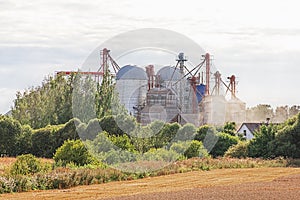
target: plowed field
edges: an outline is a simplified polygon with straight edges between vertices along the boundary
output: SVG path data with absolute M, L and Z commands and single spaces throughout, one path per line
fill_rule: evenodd
M 156 177 L 130 181 L 113 182 L 104 184 L 85 186 L 81 186 L 69 189 L 61 190 L 36 191 L 30 192 L 11 194 L 6 194 L 0 195 L 0 199 L 16 199 L 20 200 L 47 199 L 119 199 L 121 200 L 134 199 L 224 199 L 300 199 L 300 168 L 252 168 L 250 169 L 224 169 L 208 171 L 200 171 Z

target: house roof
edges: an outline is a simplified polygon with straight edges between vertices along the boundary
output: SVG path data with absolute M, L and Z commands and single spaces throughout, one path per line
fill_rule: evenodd
M 263 123 L 243 123 L 240 127 L 237 132 L 239 132 L 243 126 L 246 126 L 251 132 L 252 133 L 258 129 L 259 129 L 262 124 L 263 126 Z

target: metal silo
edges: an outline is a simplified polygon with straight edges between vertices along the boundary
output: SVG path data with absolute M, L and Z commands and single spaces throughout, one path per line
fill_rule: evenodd
M 137 110 L 133 108 L 135 107 L 135 108 L 142 105 L 144 102 L 146 97 L 147 87 L 147 75 L 145 71 L 137 66 L 133 65 L 126 65 L 120 69 L 116 75 L 116 88 L 119 95 L 120 102 L 125 105 L 125 107 L 128 111 L 130 114 L 135 115 Z
M 175 90 L 178 89 L 178 84 L 175 84 L 176 82 L 180 80 L 181 76 L 179 69 L 176 69 L 175 71 L 175 67 L 167 66 L 166 66 L 162 68 L 157 72 L 157 76 L 159 77 L 161 86 L 165 88 L 169 87 L 173 87 Z
M 201 118 L 200 120 L 200 124 L 207 124 L 218 125 L 222 125 L 225 123 L 226 115 L 226 100 L 224 96 L 220 95 L 208 95 L 203 98 L 200 104 L 200 114 Z
M 231 98 L 231 99 L 227 101 L 226 116 L 226 121 L 235 122 L 237 125 L 238 126 L 245 122 L 246 120 L 246 103 L 235 97 L 236 98 Z

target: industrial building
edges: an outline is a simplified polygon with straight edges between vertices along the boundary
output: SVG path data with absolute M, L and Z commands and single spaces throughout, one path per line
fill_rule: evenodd
M 181 124 L 192 123 L 197 126 L 205 124 L 222 125 L 228 121 L 233 121 L 240 125 L 246 120 L 246 104 L 236 97 L 236 78 L 233 74 L 224 81 L 219 71 L 212 71 L 212 62 L 210 54 L 199 55 L 199 64 L 190 69 L 185 66 L 187 60 L 183 53 L 179 53 L 178 57 L 174 62 L 174 66 L 165 66 L 157 70 L 154 65 L 143 66 L 127 65 L 120 67 L 118 65 L 110 55 L 109 50 L 103 49 L 100 54 L 101 56 L 101 65 L 97 73 L 98 76 L 103 76 L 106 70 L 112 71 L 115 78 L 116 88 L 120 101 L 128 111 L 128 113 L 136 117 L 137 121 L 144 125 L 146 125 L 156 120 L 161 120 L 167 122 L 177 122 Z
M 202 56 L 202 59 L 199 65 L 190 70 L 185 66 L 186 59 L 183 53 L 180 52 L 174 66 L 164 66 L 155 73 L 155 66 L 151 65 L 141 67 L 129 65 L 120 68 L 116 75 L 116 88 L 119 94 L 120 100 L 125 106 L 129 113 L 135 116 L 139 122 L 145 125 L 150 123 L 155 120 L 161 120 L 167 122 L 177 122 L 183 124 L 188 122 L 197 125 L 195 126 L 206 124 L 221 125 L 228 121 L 233 121 L 239 124 L 245 121 L 246 113 L 246 104 L 236 97 L 236 77 L 233 75 L 227 78 L 228 84 L 224 82 L 219 71 L 211 72 L 211 59 L 208 53 Z M 229 94 L 230 98 L 226 98 Z

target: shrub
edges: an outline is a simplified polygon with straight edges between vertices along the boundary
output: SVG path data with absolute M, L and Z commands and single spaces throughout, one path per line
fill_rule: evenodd
M 202 142 L 196 140 L 192 140 L 190 144 L 186 151 L 185 150 L 184 156 L 188 157 L 186 158 L 199 157 L 208 157 L 208 153 L 204 147 L 202 143 Z
M 184 153 L 188 148 L 191 142 L 192 141 L 180 141 L 182 142 L 177 142 L 172 144 L 170 148 L 170 150 L 171 150 L 179 154 L 183 155 Z
M 103 130 L 102 129 L 100 126 L 100 120 L 98 119 L 93 119 L 91 120 L 90 120 L 86 128 L 85 133 L 86 135 L 85 136 L 81 136 L 81 137 L 84 141 L 85 139 L 90 140 L 94 140 L 98 134 L 99 133 Z
M 41 157 L 52 158 L 55 151 L 60 145 L 57 144 L 57 134 L 59 130 L 64 126 L 62 125 L 48 125 L 47 127 L 35 130 L 34 131 L 32 135 L 32 148 L 33 146 L 31 153 L 37 157 Z
M 105 154 L 105 161 L 106 163 L 111 165 L 123 163 L 128 162 L 136 161 L 136 155 L 133 153 L 128 151 L 120 150 L 113 150 L 113 149 L 111 150 Z
M 169 150 L 168 150 L 161 148 L 157 149 L 153 148 L 148 151 L 149 152 L 144 153 L 143 158 L 143 160 L 152 161 L 161 161 L 170 162 L 178 160 L 180 158 L 180 154 L 176 153 L 175 151 Z
M 88 151 L 81 140 L 66 140 L 63 145 L 57 149 L 55 154 L 54 157 L 55 162 L 57 162 L 61 161 L 63 165 L 70 163 L 74 162 L 73 163 L 79 166 L 84 166 L 82 165 L 90 164 L 96 161 Z
M 273 153 L 273 148 L 271 144 L 271 140 L 272 141 L 275 139 L 276 127 L 272 125 L 267 125 L 269 126 L 264 125 L 260 127 L 260 128 L 257 132 L 256 131 L 254 136 L 255 136 L 250 142 L 248 148 L 250 157 L 259 157 L 266 158 L 270 157 Z
M 21 127 L 20 123 L 16 120 L 9 117 L 1 116 L 0 114 L 0 154 L 11 156 L 15 156 L 17 152 L 16 153 L 17 150 L 15 146 L 17 139 L 21 133 Z
M 226 151 L 224 156 L 226 157 L 239 158 L 244 158 L 248 157 L 248 145 L 249 143 L 244 141 L 240 141 L 239 143 L 233 146 L 232 146 Z
M 229 135 L 230 134 L 222 133 L 218 133 L 217 136 L 218 136 L 218 140 L 214 147 L 213 148 L 210 153 L 213 157 L 223 156 L 226 151 L 232 146 L 237 144 L 239 140 L 238 137 Z
M 200 141 L 202 141 L 203 142 L 207 134 L 209 134 L 213 135 L 217 134 L 216 128 L 212 126 L 208 125 L 204 125 L 200 127 L 199 127 L 196 134 L 194 139 Z
M 49 164 L 44 164 L 37 158 L 31 154 L 27 154 L 19 156 L 18 156 L 16 161 L 15 162 L 12 166 L 10 172 L 13 175 L 25 175 L 37 173 L 43 171 L 48 171 L 50 168 Z

